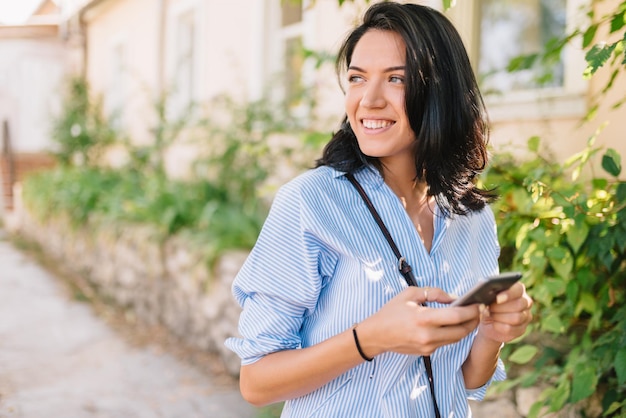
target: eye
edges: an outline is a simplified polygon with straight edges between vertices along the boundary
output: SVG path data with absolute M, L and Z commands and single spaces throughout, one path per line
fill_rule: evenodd
M 404 78 L 403 76 L 393 75 L 389 77 L 389 81 L 392 83 L 397 84 L 404 84 Z
M 352 84 L 361 82 L 364 80 L 362 76 L 353 74 L 348 76 L 348 82 Z

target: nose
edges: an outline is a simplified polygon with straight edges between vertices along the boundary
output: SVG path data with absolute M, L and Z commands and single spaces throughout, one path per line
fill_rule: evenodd
M 366 87 L 363 92 L 363 95 L 360 102 L 360 106 L 367 108 L 382 108 L 386 105 L 386 101 L 383 87 L 380 82 L 373 81 L 369 81 Z

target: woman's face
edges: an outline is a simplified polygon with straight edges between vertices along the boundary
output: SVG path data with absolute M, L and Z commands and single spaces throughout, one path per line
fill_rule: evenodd
M 351 126 L 356 136 L 361 151 L 367 156 L 379 158 L 383 165 L 389 167 L 394 163 L 407 163 L 414 164 L 412 145 L 415 140 L 415 135 L 410 126 L 405 109 L 405 44 L 400 35 L 392 31 L 370 30 L 363 35 L 354 48 L 347 74 L 347 84 L 345 104 L 346 112 Z

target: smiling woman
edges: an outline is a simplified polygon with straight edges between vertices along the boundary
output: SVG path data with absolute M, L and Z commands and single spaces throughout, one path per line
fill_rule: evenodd
M 530 320 L 532 302 L 519 282 L 481 313 L 478 305 L 451 308 L 452 294 L 464 294 L 479 278 L 497 273 L 499 249 L 493 213 L 487 204 L 495 197 L 490 191 L 478 188 L 473 178 L 486 166 L 487 127 L 483 103 L 461 39 L 447 18 L 433 9 L 420 5 L 383 2 L 370 6 L 361 24 L 348 35 L 338 53 L 337 72 L 345 82 L 345 114 L 339 130 L 329 141 L 315 167 L 280 188 L 258 240 L 234 282 L 233 293 L 243 309 L 239 323 L 240 337 L 227 339 L 226 345 L 241 357 L 240 387 L 244 398 L 257 406 L 286 400 L 281 417 L 362 417 L 366 418 L 471 416 L 468 399 L 482 399 L 490 382 L 506 377 L 498 354 L 503 343 L 523 335 Z

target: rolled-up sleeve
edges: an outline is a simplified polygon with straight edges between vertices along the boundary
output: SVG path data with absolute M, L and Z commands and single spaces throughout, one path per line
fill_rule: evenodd
M 485 398 L 487 390 L 492 383 L 496 381 L 502 381 L 506 379 L 506 373 L 504 365 L 502 360 L 498 359 L 496 369 L 493 375 L 489 381 L 484 385 L 478 388 L 474 389 L 466 389 L 466 398 L 472 400 L 477 401 L 481 401 Z
M 323 282 L 324 273 L 321 260 L 327 260 L 328 256 L 322 245 L 305 224 L 301 208 L 302 200 L 298 188 L 292 184 L 279 190 L 256 244 L 234 281 L 232 291 L 235 298 L 242 308 L 239 324 L 240 337 L 228 339 L 224 344 L 241 358 L 244 365 L 253 363 L 269 353 L 301 347 L 300 331 L 303 319 L 315 309 Z

